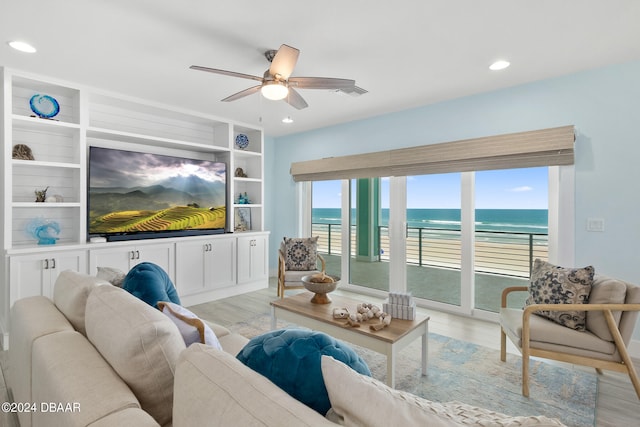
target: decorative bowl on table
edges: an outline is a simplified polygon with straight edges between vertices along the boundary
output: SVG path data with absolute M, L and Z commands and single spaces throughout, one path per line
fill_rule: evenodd
M 339 277 L 320 273 L 304 276 L 301 280 L 306 289 L 315 294 L 311 301 L 312 303 L 319 304 L 327 304 L 332 302 L 327 293 L 334 291 L 339 283 L 340 279 Z

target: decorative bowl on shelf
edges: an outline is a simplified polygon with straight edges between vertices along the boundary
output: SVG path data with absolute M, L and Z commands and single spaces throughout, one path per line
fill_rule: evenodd
M 249 146 L 249 139 L 247 135 L 241 133 L 236 136 L 235 140 L 235 144 L 237 148 L 244 150 L 245 149 Z
M 59 105 L 56 99 L 48 95 L 34 94 L 30 99 L 30 108 L 38 117 L 43 118 L 50 119 L 54 117 L 59 113 L 60 109 Z
M 305 288 L 306 289 L 315 294 L 311 301 L 312 303 L 319 304 L 327 304 L 331 302 L 328 294 L 336 289 L 338 284 L 339 284 L 340 278 L 336 276 L 328 275 L 321 273 L 315 273 L 317 274 L 303 276 L 301 280 Z

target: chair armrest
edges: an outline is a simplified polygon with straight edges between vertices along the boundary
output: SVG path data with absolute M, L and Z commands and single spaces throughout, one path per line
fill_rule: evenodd
M 524 312 L 545 311 L 640 311 L 640 304 L 590 304 L 532 304 L 524 308 Z
M 513 287 L 509 287 L 505 288 L 502 292 L 501 303 L 501 308 L 506 308 L 507 306 L 507 298 L 509 293 L 517 291 L 528 291 L 528 287 L 526 286 L 517 286 Z
M 280 276 L 284 277 L 285 267 L 285 259 L 284 254 L 280 248 L 278 251 L 278 274 L 279 278 Z

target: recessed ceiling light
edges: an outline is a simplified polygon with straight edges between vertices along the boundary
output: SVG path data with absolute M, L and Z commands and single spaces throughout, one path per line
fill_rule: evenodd
M 293 123 L 293 119 L 289 116 L 288 116 L 282 119 L 283 124 L 284 123 L 288 124 Z
M 510 62 L 503 60 L 499 60 L 490 65 L 489 69 L 495 71 L 504 69 L 510 66 Z
M 36 49 L 31 45 L 25 42 L 19 41 L 9 41 L 8 45 L 17 50 L 22 52 L 31 53 L 35 53 Z

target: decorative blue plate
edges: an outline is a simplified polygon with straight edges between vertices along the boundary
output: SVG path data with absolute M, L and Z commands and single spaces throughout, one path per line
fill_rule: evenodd
M 245 149 L 248 147 L 249 143 L 249 139 L 247 135 L 243 134 L 238 134 L 235 139 L 235 144 L 237 148 L 241 149 Z
M 50 118 L 54 117 L 59 113 L 60 109 L 59 105 L 56 99 L 48 95 L 34 94 L 30 99 L 30 107 L 33 112 L 39 117 L 44 118 Z

